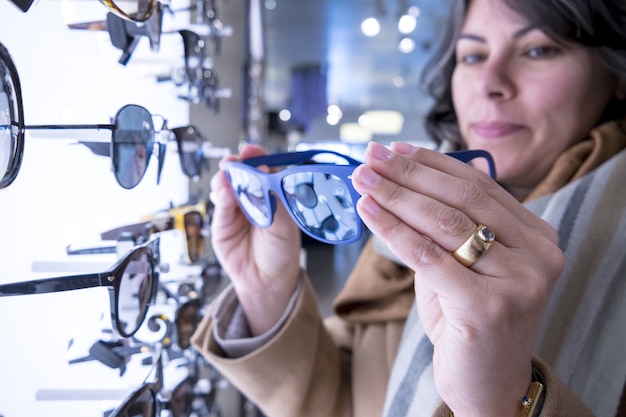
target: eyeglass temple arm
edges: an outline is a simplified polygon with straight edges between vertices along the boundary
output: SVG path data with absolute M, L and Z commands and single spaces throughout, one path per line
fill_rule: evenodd
M 332 154 L 340 157 L 351 165 L 359 165 L 362 163 L 355 159 L 337 152 L 328 150 L 310 150 L 308 151 L 280 153 L 242 160 L 243 163 L 254 167 L 262 165 L 277 166 L 297 164 L 301 164 L 312 159 L 312 157 L 321 154 Z
M 110 271 L 102 273 L 88 274 L 70 276 L 58 277 L 35 280 L 5 284 L 0 285 L 0 297 L 7 296 L 12 296 L 51 293 L 72 290 L 90 288 L 102 286 L 111 286 L 114 284 L 107 279 L 112 275 Z
M 446 155 L 451 156 L 458 160 L 462 162 L 467 163 L 476 158 L 484 158 L 487 160 L 489 169 L 489 174 L 492 178 L 496 179 L 496 173 L 495 164 L 493 159 L 490 153 L 484 150 L 460 150 L 446 153 Z

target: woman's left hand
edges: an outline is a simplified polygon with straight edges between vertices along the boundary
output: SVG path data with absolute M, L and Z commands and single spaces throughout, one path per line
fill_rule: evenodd
M 364 164 L 356 169 L 353 176 L 353 185 L 362 196 L 358 203 L 359 214 L 371 231 L 386 242 L 391 251 L 415 271 L 415 289 L 419 316 L 428 336 L 434 345 L 434 369 L 437 388 L 442 398 L 458 417 L 473 416 L 514 416 L 531 381 L 531 359 L 536 338 L 547 301 L 563 266 L 563 255 L 558 246 L 558 238 L 552 227 L 527 209 L 485 173 L 444 154 L 399 143 L 392 145 L 392 151 L 379 144 L 371 143 L 366 152 Z M 496 239 L 489 249 L 470 267 L 463 266 L 450 254 L 468 239 L 481 223 L 494 231 Z

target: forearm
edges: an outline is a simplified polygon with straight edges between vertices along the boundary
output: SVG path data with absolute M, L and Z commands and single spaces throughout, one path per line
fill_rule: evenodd
M 245 395 L 253 401 L 269 417 L 317 416 L 342 417 L 351 415 L 349 372 L 346 372 L 340 351 L 334 344 L 325 329 L 317 307 L 314 292 L 306 279 L 302 291 L 295 303 L 293 312 L 271 340 L 251 353 L 238 358 L 227 358 L 214 338 L 212 313 L 207 314 L 193 338 L 194 345 L 215 367 Z

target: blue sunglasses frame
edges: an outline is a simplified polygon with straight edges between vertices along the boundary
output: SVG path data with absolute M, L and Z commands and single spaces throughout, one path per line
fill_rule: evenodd
M 353 170 L 362 163 L 353 158 L 334 151 L 326 150 L 311 150 L 307 151 L 282 153 L 246 159 L 239 162 L 231 161 L 225 162 L 223 168 L 243 213 L 253 225 L 262 228 L 268 227 L 273 223 L 276 206 L 276 195 L 278 197 L 294 221 L 303 232 L 314 239 L 329 244 L 347 244 L 356 242 L 361 238 L 363 226 L 356 210 L 356 205 L 360 195 L 353 187 L 351 182 Z M 301 173 L 317 173 L 315 172 L 333 175 L 343 181 L 349 191 L 354 207 L 355 222 L 353 234 L 335 240 L 326 238 L 314 233 L 307 227 L 293 210 L 283 187 L 283 180 L 286 176 Z M 239 196 L 239 192 L 233 183 L 231 171 L 235 169 L 242 170 L 258 180 L 265 200 L 263 206 L 268 221 L 262 223 L 253 218 L 243 205 Z M 490 154 L 483 150 L 463 150 L 446 153 L 445 154 L 466 163 L 477 158 L 486 158 L 489 168 L 489 174 L 492 178 L 496 177 L 494 161 Z M 342 160 L 345 164 L 318 162 L 312 159 L 319 155 L 329 155 Z M 261 166 L 276 167 L 291 166 L 283 170 L 273 173 L 267 173 L 255 168 Z

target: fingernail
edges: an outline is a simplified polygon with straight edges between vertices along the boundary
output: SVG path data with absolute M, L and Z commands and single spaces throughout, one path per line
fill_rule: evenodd
M 415 147 L 407 143 L 401 142 L 393 142 L 391 145 L 392 150 L 397 153 L 400 154 L 407 155 L 411 154 L 415 151 Z
M 378 143 L 374 142 L 370 142 L 368 145 L 368 149 L 373 158 L 383 161 L 391 159 L 393 157 L 393 153 L 388 149 L 384 146 Z
M 364 195 L 359 199 L 357 204 L 359 212 L 363 212 L 369 214 L 370 217 L 377 217 L 381 210 L 377 203 L 368 195 Z
M 365 165 L 360 165 L 355 171 L 356 178 L 364 185 L 369 187 L 373 187 L 379 181 L 380 177 L 377 173 L 375 173 L 372 169 Z

